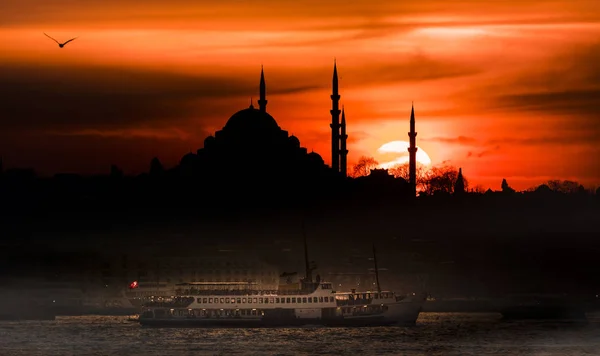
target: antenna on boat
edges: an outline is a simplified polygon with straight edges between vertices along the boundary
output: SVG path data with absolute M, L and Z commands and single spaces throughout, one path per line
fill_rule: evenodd
M 308 255 L 307 241 L 305 227 L 305 221 L 303 217 L 302 222 L 302 230 L 304 246 L 305 264 L 306 274 L 305 276 L 306 280 L 312 283 L 312 270 L 310 266 Z
M 376 253 L 375 246 L 374 242 L 373 245 L 373 253 L 374 265 L 376 280 L 376 284 L 378 293 L 381 293 L 381 289 L 379 279 L 378 269 Z

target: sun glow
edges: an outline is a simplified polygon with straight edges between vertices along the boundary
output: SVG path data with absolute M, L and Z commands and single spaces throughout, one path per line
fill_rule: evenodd
M 382 145 L 377 151 L 379 153 L 389 157 L 390 156 L 395 156 L 395 158 L 380 164 L 380 168 L 387 169 L 399 165 L 405 164 L 409 162 L 409 156 L 408 149 L 410 145 L 409 142 L 403 141 L 392 141 Z M 417 145 L 416 161 L 428 167 L 431 163 L 431 160 L 427 153 L 421 148 Z

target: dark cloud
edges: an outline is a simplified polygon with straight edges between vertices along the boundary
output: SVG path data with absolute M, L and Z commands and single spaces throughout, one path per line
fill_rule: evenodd
M 482 147 L 493 146 L 494 150 L 498 150 L 501 145 L 523 145 L 528 146 L 551 145 L 570 145 L 589 144 L 598 142 L 599 137 L 593 132 L 570 132 L 561 136 L 558 132 L 555 136 L 516 137 L 506 137 L 488 140 L 481 140 L 471 137 L 462 136 L 454 137 L 444 137 L 422 138 L 423 141 L 469 146 Z M 471 151 L 469 156 L 478 155 Z M 491 153 L 486 151 L 485 154 Z
M 16 135 L 8 135 L 0 133 L 0 152 L 4 159 L 5 168 L 24 167 L 33 167 L 39 174 L 49 175 L 59 172 L 71 172 L 87 174 L 108 173 L 111 164 L 115 164 L 122 168 L 128 173 L 136 173 L 147 172 L 152 157 L 158 157 L 165 166 L 171 167 L 178 163 L 182 156 L 189 151 L 194 151 L 201 146 L 202 139 L 190 137 L 186 139 L 177 138 L 129 136 L 114 136 L 108 137 L 97 135 L 42 135 L 33 133 Z
M 298 137 L 301 141 L 303 146 L 307 144 L 310 146 L 318 145 L 320 146 L 324 145 L 329 148 L 331 140 L 331 131 L 327 130 L 318 131 L 316 130 L 308 130 Z M 347 143 L 350 144 L 360 141 L 370 136 L 369 134 L 363 131 L 351 131 L 348 136 Z M 312 147 L 308 147 L 309 151 Z
M 208 118 L 216 116 L 229 115 L 236 110 L 223 99 L 246 97 L 258 94 L 258 72 L 253 76 L 245 75 L 200 76 L 107 67 L 85 68 L 75 68 L 40 66 L 5 66 L 0 67 L 0 106 L 3 112 L 0 121 L 0 130 L 22 129 L 37 130 L 139 128 L 144 125 L 177 126 L 184 120 Z M 270 94 L 286 94 L 312 90 L 310 86 L 301 84 L 297 87 L 289 81 L 269 89 Z
M 172 0 L 167 3 L 159 0 L 145 0 L 141 6 L 139 1 L 131 0 L 110 1 L 106 0 L 88 0 L 84 2 L 76 0 L 4 0 L 0 5 L 0 23 L 6 24 L 43 23 L 73 24 L 78 22 L 87 24 L 119 22 L 124 24 L 143 20 L 156 22 L 162 18 L 170 18 L 180 22 L 201 23 L 214 19 L 253 22 L 259 27 L 268 26 L 273 18 L 286 21 L 286 25 L 298 24 L 309 19 L 354 18 L 378 19 L 398 15 L 405 17 L 417 14 L 430 15 L 452 15 L 461 14 L 471 16 L 485 14 L 503 15 L 508 18 L 517 11 L 513 2 L 499 1 L 482 3 L 476 0 L 451 1 L 439 0 L 402 1 L 384 0 L 376 2 L 364 0 L 360 1 L 332 0 L 328 1 L 314 0 L 283 1 L 277 0 L 258 0 L 254 1 L 224 0 L 216 2 L 212 0 Z M 563 17 L 590 18 L 594 19 L 598 9 L 596 0 L 574 0 L 569 2 L 549 0 L 523 0 L 518 3 L 518 12 L 521 16 L 528 14 L 538 20 L 544 17 L 540 9 L 553 13 L 561 12 Z
M 563 48 L 561 53 L 550 59 L 537 68 L 525 73 L 518 73 L 508 79 L 501 78 L 498 82 L 482 87 L 474 87 L 467 93 L 460 94 L 482 99 L 479 105 L 487 110 L 511 113 L 523 112 L 548 116 L 559 116 L 568 117 L 572 120 L 556 129 L 567 130 L 580 126 L 594 131 L 600 134 L 600 72 L 600 42 L 590 44 L 584 45 L 579 44 Z M 491 96 L 486 93 L 497 93 Z
M 435 137 L 429 138 L 425 137 L 421 139 L 422 141 L 433 142 L 437 142 L 449 144 L 472 145 L 477 145 L 481 143 L 475 138 L 464 136 L 459 136 L 457 137 Z
M 492 145 L 502 144 L 515 145 L 528 145 L 532 146 L 547 145 L 553 146 L 568 145 L 593 144 L 598 142 L 598 137 L 597 133 L 591 132 L 580 132 L 578 133 L 570 133 L 567 135 L 546 136 L 522 138 L 503 138 L 486 141 L 485 144 Z
M 504 111 L 516 110 L 522 112 L 537 112 L 555 114 L 600 117 L 600 88 L 587 90 L 583 89 L 572 89 L 533 93 L 529 92 L 503 95 L 496 98 L 496 107 Z
M 494 153 L 495 152 L 500 150 L 500 146 L 498 145 L 493 148 L 490 149 L 486 149 L 482 151 L 477 152 L 469 151 L 467 154 L 467 158 L 480 158 Z
M 339 74 L 346 77 L 347 82 L 361 85 L 370 84 L 377 84 L 391 82 L 409 82 L 431 80 L 467 76 L 480 73 L 482 69 L 464 62 L 460 63 L 455 61 L 435 58 L 421 54 L 415 55 L 405 55 L 398 55 L 397 61 L 393 63 L 387 62 L 379 62 L 375 59 L 364 67 L 343 69 Z

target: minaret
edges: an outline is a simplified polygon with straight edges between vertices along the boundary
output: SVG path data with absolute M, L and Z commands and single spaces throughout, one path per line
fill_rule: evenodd
M 408 134 L 410 141 L 410 145 L 408 149 L 409 155 L 409 185 L 410 183 L 412 193 L 416 196 L 416 151 L 417 153 L 416 140 L 417 133 L 415 130 L 414 104 L 414 103 L 413 103 L 411 111 L 410 124 L 410 131 Z
M 462 168 L 459 168 L 459 170 L 456 181 L 454 184 L 454 194 L 459 195 L 465 193 L 465 187 L 464 180 L 462 172 Z
M 266 87 L 263 68 L 261 65 L 260 91 L 260 97 L 258 101 L 259 106 L 259 110 L 263 112 L 266 112 L 266 107 L 267 103 L 266 96 Z
M 336 62 L 334 59 L 334 66 L 332 88 L 332 93 L 331 97 L 332 103 L 332 108 L 330 111 L 332 117 L 332 121 L 330 125 L 332 134 L 331 138 L 332 150 L 332 159 L 331 164 L 333 169 L 338 172 L 340 171 L 340 162 L 339 164 L 340 152 L 339 146 L 340 144 L 340 120 L 339 122 L 340 116 L 339 104 L 340 96 L 338 90 L 338 79 Z
M 340 169 L 343 177 L 347 177 L 347 156 L 348 152 L 346 144 L 348 135 L 346 133 L 346 126 L 345 111 L 343 106 L 342 108 L 341 128 L 340 145 Z

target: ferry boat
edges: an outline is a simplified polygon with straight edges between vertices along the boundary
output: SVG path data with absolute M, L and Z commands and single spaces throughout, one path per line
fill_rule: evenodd
M 414 325 L 425 300 L 425 295 L 396 295 L 393 291 L 380 291 L 376 257 L 374 258 L 377 287 L 377 291 L 349 292 L 342 293 L 334 291 L 331 283 L 321 281 L 319 275 L 314 282 L 311 275 L 314 267 L 309 267 L 305 243 L 306 277 L 298 283 L 280 284 L 277 291 L 260 290 L 250 282 L 197 282 L 179 284 L 184 289 L 182 294 L 168 298 L 157 298 L 144 304 L 138 321 L 144 326 L 209 327 L 252 327 L 317 325 L 328 326 L 367 326 Z

